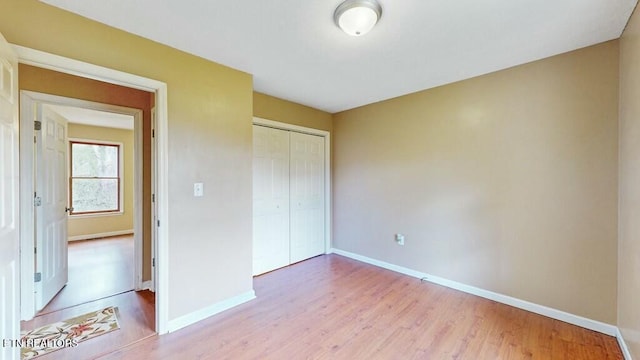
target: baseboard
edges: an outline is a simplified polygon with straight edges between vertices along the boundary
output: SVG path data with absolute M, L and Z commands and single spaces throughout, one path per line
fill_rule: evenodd
M 202 309 L 169 321 L 167 327 L 169 333 L 180 329 L 219 313 L 244 303 L 256 298 L 254 290 L 250 291 L 214 304 Z
M 152 292 L 155 292 L 155 290 L 152 285 L 152 281 L 150 280 L 146 280 L 148 281 L 143 281 L 141 286 L 139 290 L 148 290 Z
M 626 343 L 620 330 L 618 329 L 617 328 L 616 337 L 619 345 L 622 351 L 625 360 L 632 360 L 632 357 L 629 349 Z
M 360 255 L 334 248 L 331 252 L 356 260 L 424 280 L 474 295 L 535 313 L 608 335 L 616 337 L 619 332 L 616 326 L 593 320 L 559 310 L 512 297 L 453 281 L 435 276 Z
M 86 240 L 93 239 L 108 237 L 115 236 L 133 234 L 134 232 L 133 228 L 128 230 L 123 230 L 107 232 L 90 234 L 80 235 L 67 237 L 69 242 L 74 241 Z

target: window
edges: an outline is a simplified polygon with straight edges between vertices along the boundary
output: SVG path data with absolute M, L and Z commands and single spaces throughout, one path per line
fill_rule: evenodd
M 70 192 L 71 215 L 108 213 L 113 212 L 120 212 L 121 196 L 121 173 L 120 169 L 121 157 L 121 144 L 91 142 L 71 140 L 70 145 L 71 161 Z

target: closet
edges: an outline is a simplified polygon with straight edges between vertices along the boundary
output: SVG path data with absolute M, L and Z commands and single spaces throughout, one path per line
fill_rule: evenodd
M 300 261 L 325 253 L 325 137 L 257 125 L 253 125 L 253 274 L 258 275 Z

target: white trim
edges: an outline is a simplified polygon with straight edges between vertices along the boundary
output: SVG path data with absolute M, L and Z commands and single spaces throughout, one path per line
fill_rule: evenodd
M 581 327 L 599 332 L 611 336 L 616 336 L 618 330 L 616 326 L 593 320 L 559 310 L 512 297 L 453 281 L 424 273 L 371 258 L 353 253 L 337 249 L 332 249 L 333 253 L 366 263 L 427 281 L 491 300 L 525 310 Z
M 123 230 L 106 232 L 80 235 L 73 236 L 69 236 L 68 239 L 69 242 L 86 240 L 102 238 L 123 235 L 134 234 L 134 229 L 129 229 L 127 230 Z
M 162 86 L 167 84 L 155 80 L 88 63 L 18 45 L 12 44 L 13 49 L 18 55 L 19 59 L 19 63 L 56 71 L 81 77 L 110 83 L 136 89 L 154 92 Z
M 68 219 L 80 219 L 85 217 L 108 216 L 124 215 L 124 191 L 133 191 L 134 196 L 134 274 L 134 286 L 138 290 L 142 282 L 142 251 L 143 247 L 142 226 L 142 208 L 135 205 L 142 202 L 142 152 L 143 110 L 132 108 L 78 99 L 25 90 L 21 90 L 20 95 L 24 116 L 21 112 L 20 118 L 21 130 L 25 132 L 20 150 L 22 176 L 30 180 L 22 185 L 23 189 L 21 226 L 25 228 L 34 223 L 35 215 L 33 211 L 32 194 L 36 191 L 34 187 L 33 168 L 34 149 L 31 141 L 25 141 L 34 137 L 33 122 L 36 115 L 34 108 L 39 108 L 43 104 L 69 106 L 132 116 L 134 120 L 134 154 L 133 159 L 135 172 L 133 189 L 119 191 L 121 208 L 119 212 L 105 213 L 68 215 Z M 22 307 L 21 314 L 22 320 L 30 320 L 35 314 L 35 302 L 31 312 L 32 283 L 32 279 L 26 279 L 26 274 L 22 280 L 24 289 L 21 293 L 21 301 Z M 69 138 L 68 141 L 89 141 L 115 145 L 119 145 L 119 169 L 121 181 L 124 177 L 124 143 L 105 140 L 74 138 Z M 23 273 L 31 273 L 33 262 L 30 252 L 23 252 L 21 269 Z M 25 236 L 21 239 L 21 247 L 26 249 L 33 248 L 34 242 L 34 235 L 30 234 L 29 238 Z M 69 177 L 71 171 L 69 166 L 67 177 Z
M 134 235 L 135 239 L 134 244 L 134 281 L 135 290 L 141 290 L 143 285 L 143 260 L 144 256 L 143 215 L 144 206 L 143 197 L 144 190 L 143 173 L 144 164 L 143 159 L 144 155 L 143 136 L 144 129 L 143 112 L 140 110 L 139 117 L 134 120 L 134 181 L 134 197 L 133 201 L 134 221 Z M 122 181 L 124 181 L 124 175 L 122 175 Z M 122 190 L 120 195 L 123 196 Z
M 162 334 L 167 332 L 169 295 L 168 264 L 169 238 L 168 215 L 168 114 L 167 83 L 84 62 L 16 45 L 12 45 L 21 63 L 40 67 L 61 72 L 110 83 L 148 91 L 155 93 L 155 98 L 157 122 L 156 137 L 158 149 L 158 167 L 157 174 L 158 190 L 156 199 L 158 208 L 158 217 L 162 224 L 158 229 L 157 238 L 151 240 L 157 243 L 156 274 L 156 333 Z M 31 274 L 21 274 L 21 279 L 29 278 Z
M 168 325 L 168 331 L 172 332 L 180 329 L 200 321 L 219 313 L 252 300 L 256 298 L 254 289 L 250 291 L 214 304 L 199 310 L 179 317 L 170 321 Z
M 616 329 L 616 333 L 615 335 L 622 352 L 625 359 L 626 360 L 633 360 L 629 349 L 619 328 Z
M 33 143 L 35 134 L 33 124 L 36 114 L 35 105 L 30 107 L 24 93 L 19 92 L 20 100 L 20 112 L 19 116 L 20 126 L 19 130 L 20 142 L 19 146 L 20 156 L 19 162 L 20 166 L 20 245 L 20 266 L 18 270 L 20 274 L 20 320 L 29 320 L 35 316 L 35 285 L 33 275 L 35 267 L 35 259 L 33 251 L 21 251 L 25 249 L 35 249 L 35 210 L 33 205 L 35 188 L 34 183 L 34 170 L 35 165 L 33 153 L 35 151 Z M 28 151 L 24 152 L 25 146 Z M 26 144 L 31 144 L 27 148 Z
M 140 290 L 148 290 L 152 292 L 156 292 L 155 291 L 153 287 L 153 284 L 151 280 L 145 280 L 147 281 L 143 281 L 141 286 Z
M 157 150 L 155 134 L 156 124 L 156 109 L 154 106 L 151 110 L 151 130 L 152 134 L 151 141 L 151 195 L 152 197 L 150 226 L 151 232 L 151 284 L 149 288 L 151 291 L 155 292 L 156 284 L 156 274 L 155 261 L 153 260 L 157 258 L 156 243 L 156 235 L 158 228 L 156 219 L 158 210 L 156 201 L 154 200 L 156 196 L 158 187 L 157 182 L 157 175 L 156 171 L 157 167 Z
M 99 213 L 94 213 L 67 215 L 69 219 L 78 219 L 91 218 L 95 218 L 118 216 L 122 216 L 126 213 L 125 212 L 121 210 L 122 211 L 118 211 Z
M 331 181 L 331 143 L 330 132 L 323 130 L 315 129 L 276 121 L 257 117 L 253 117 L 253 124 L 263 126 L 279 129 L 314 135 L 325 137 L 325 224 L 325 254 L 329 254 L 332 250 L 332 200 L 331 196 L 332 192 Z

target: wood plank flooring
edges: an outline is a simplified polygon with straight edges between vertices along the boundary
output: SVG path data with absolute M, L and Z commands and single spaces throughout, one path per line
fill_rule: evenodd
M 170 334 L 149 338 L 105 356 L 108 359 L 372 359 L 623 359 L 615 338 L 491 301 L 335 255 L 327 255 L 314 258 L 255 278 L 254 283 L 257 299 Z
M 77 347 L 61 349 L 37 358 L 41 360 L 72 360 L 93 359 L 145 338 L 155 335 L 155 294 L 149 291 L 129 291 L 124 293 L 42 315 L 21 324 L 23 329 L 32 329 L 112 306 L 118 306 L 117 315 L 120 329 L 91 339 L 84 342 L 79 343 Z
M 21 329 L 34 329 L 38 327 L 71 318 L 111 306 L 118 306 L 117 312 L 120 329 L 97 337 L 81 343 L 75 348 L 62 349 L 38 358 L 43 360 L 64 359 L 93 359 L 155 334 L 155 294 L 149 291 L 133 292 L 134 283 L 133 237 L 129 235 L 101 239 L 73 242 L 69 244 L 69 282 L 34 319 L 21 323 Z
M 134 286 L 134 266 L 133 251 L 134 247 L 133 234 L 92 240 L 69 242 L 68 253 L 69 275 L 67 284 L 38 315 L 46 314 L 55 311 L 91 301 L 133 290 Z

